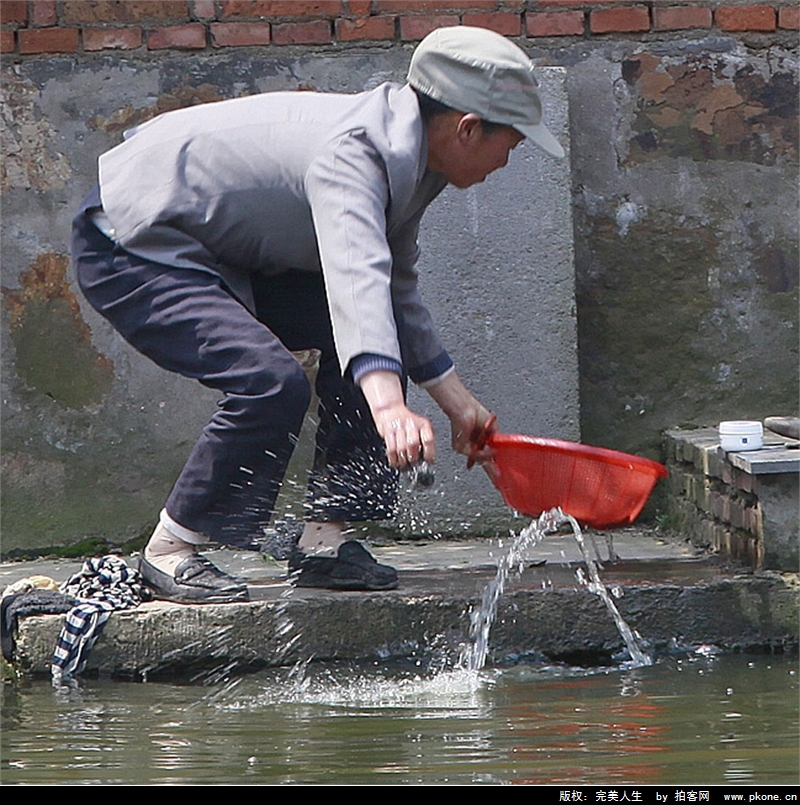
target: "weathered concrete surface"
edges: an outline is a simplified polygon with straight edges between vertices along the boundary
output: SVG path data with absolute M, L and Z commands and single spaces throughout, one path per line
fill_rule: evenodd
M 391 546 L 374 550 L 377 556 L 400 567 L 401 587 L 388 593 L 338 593 L 290 588 L 284 579 L 284 567 L 262 562 L 257 556 L 219 553 L 214 558 L 248 577 L 253 601 L 247 604 L 183 606 L 154 601 L 133 611 L 114 614 L 93 650 L 89 667 L 103 673 L 146 676 L 192 673 L 193 669 L 293 663 L 305 659 L 358 659 L 417 656 L 455 658 L 469 635 L 469 614 L 494 572 L 491 561 L 503 549 L 484 543 L 463 541 Z M 655 648 L 711 644 L 726 650 L 797 649 L 800 585 L 796 574 L 738 574 L 696 554 L 686 546 L 666 543 L 641 530 L 634 529 L 615 535 L 615 548 L 623 557 L 638 556 L 604 568 L 604 582 L 622 594 L 616 601 L 625 619 Z M 510 580 L 491 633 L 491 661 L 500 662 L 512 655 L 539 653 L 555 659 L 603 659 L 624 647 L 603 602 L 576 583 L 578 556 L 571 537 L 551 536 L 532 552 L 531 560 L 548 560 L 545 566 L 528 567 L 522 576 Z M 17 663 L 25 671 L 46 672 L 62 619 L 51 616 L 25 619 L 19 631 Z M 1 574 L 5 581 L 15 565 L 4 565 Z
M 571 62 L 569 68 L 581 394 L 582 437 L 587 442 L 657 457 L 660 432 L 680 424 L 715 425 L 723 419 L 764 419 L 772 410 L 790 415 L 798 410 L 798 79 L 796 46 L 749 47 L 731 38 L 711 37 L 678 41 L 617 43 L 564 50 L 559 63 Z
M 133 351 L 82 299 L 69 269 L 69 230 L 72 213 L 96 180 L 96 157 L 119 141 L 124 129 L 169 109 L 259 92 L 292 89 L 356 92 L 388 80 L 404 80 L 411 47 L 327 54 L 281 50 L 279 58 L 258 50 L 200 58 L 173 54 L 144 61 L 119 56 L 79 60 L 53 57 L 3 65 L 4 135 L 2 243 L 3 257 L 3 551 L 69 544 L 98 535 L 120 543 L 149 531 L 195 439 L 213 411 L 218 395 L 190 381 L 164 372 Z M 428 213 L 422 235 L 421 285 L 463 377 L 487 406 L 496 410 L 505 429 L 579 439 L 578 382 L 569 160 L 553 160 L 528 143 L 517 148 L 508 167 L 480 186 L 463 192 L 448 188 Z M 511 515 L 481 473 L 463 474 L 464 460 L 448 454 L 449 426 L 424 394 L 413 396 L 415 406 L 434 416 L 441 449 L 436 491 L 421 507 L 414 498 L 404 504 L 395 529 L 420 533 L 506 533 Z M 541 70 L 548 125 L 568 145 L 566 76 L 558 67 Z M 281 507 L 299 515 L 312 443 L 308 426 Z
M 454 214 L 423 235 L 427 252 L 422 282 L 465 377 L 500 414 L 504 429 L 575 438 L 578 432 L 570 341 L 572 282 L 576 285 L 580 386 L 580 432 L 584 441 L 659 458 L 662 431 L 677 425 L 714 425 L 721 420 L 798 412 L 798 60 L 796 31 L 774 33 L 715 36 L 699 31 L 616 37 L 527 39 L 521 43 L 538 63 L 566 68 L 569 122 L 562 120 L 560 104 L 547 115 L 570 147 L 569 176 L 553 175 L 545 158 L 522 204 L 518 192 L 495 195 L 491 185 L 440 199 L 442 216 L 450 205 Z M 79 300 L 63 272 L 70 210 L 93 180 L 96 156 L 115 142 L 124 128 L 171 108 L 264 90 L 304 87 L 353 91 L 403 73 L 411 46 L 359 47 L 253 48 L 211 57 L 162 53 L 6 59 L 2 179 L 4 317 L 17 330 L 3 336 L 4 544 L 31 547 L 98 534 L 121 539 L 146 530 L 214 402 L 213 395 L 162 373 L 135 356 Z M 466 533 L 505 516 L 484 479 L 442 463 L 440 474 L 438 521 L 413 508 L 400 519 L 410 530 Z M 549 285 L 550 239 L 563 257 L 566 231 L 551 225 L 550 210 L 560 208 L 562 179 L 571 181 L 576 276 L 563 277 L 559 256 Z M 494 292 L 488 299 L 472 290 L 488 275 Z M 502 285 L 509 254 L 525 256 Z M 653 514 L 666 487 L 661 485 L 646 513 Z M 526 147 L 512 161 L 527 169 Z M 494 177 L 504 189 L 510 168 Z M 502 259 L 481 261 L 495 250 Z M 501 238 L 485 240 L 496 227 Z M 437 418 L 442 441 L 447 427 Z M 443 261 L 429 259 L 440 248 Z

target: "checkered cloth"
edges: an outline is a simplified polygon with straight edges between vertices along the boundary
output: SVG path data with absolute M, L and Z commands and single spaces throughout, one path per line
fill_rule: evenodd
M 66 621 L 57 641 L 51 668 L 53 683 L 57 685 L 83 671 L 92 647 L 100 635 L 112 611 L 133 608 L 150 598 L 137 570 L 129 568 L 123 560 L 114 555 L 86 560 L 81 570 L 60 586 L 60 591 L 81 601 L 67 614 Z

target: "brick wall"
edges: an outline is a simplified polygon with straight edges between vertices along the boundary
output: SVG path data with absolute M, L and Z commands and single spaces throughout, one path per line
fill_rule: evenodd
M 798 515 L 798 461 L 796 449 L 785 449 L 788 440 L 765 432 L 765 450 L 758 454 L 764 458 L 759 468 L 736 466 L 735 454 L 723 454 L 719 448 L 719 437 L 716 429 L 705 428 L 693 430 L 671 429 L 665 433 L 666 460 L 670 475 L 667 484 L 669 491 L 665 509 L 665 524 L 697 545 L 738 560 L 755 568 L 796 571 L 798 567 L 797 527 Z M 765 467 L 771 460 L 777 466 Z
M 59 53 L 100 53 L 111 50 L 136 51 L 213 51 L 220 48 L 272 45 L 346 45 L 362 42 L 417 41 L 437 27 L 463 24 L 489 28 L 507 36 L 552 39 L 659 36 L 690 30 L 744 34 L 800 30 L 800 8 L 794 0 L 757 3 L 740 0 L 683 2 L 679 0 L 651 0 L 642 2 L 615 0 L 467 0 L 235 0 L 4 0 L 0 4 L 0 53 L 28 55 Z

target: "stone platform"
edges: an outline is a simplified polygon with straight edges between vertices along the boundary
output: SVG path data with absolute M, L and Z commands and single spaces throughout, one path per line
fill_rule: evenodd
M 381 593 L 346 593 L 292 588 L 285 579 L 285 564 L 264 559 L 260 554 L 218 551 L 210 555 L 216 563 L 248 580 L 252 601 L 244 604 L 186 606 L 155 601 L 112 616 L 91 655 L 88 671 L 138 678 L 189 676 L 203 669 L 253 668 L 308 659 L 371 659 L 415 656 L 453 658 L 469 637 L 470 611 L 478 602 L 506 548 L 493 541 L 470 540 L 394 543 L 372 548 L 380 561 L 395 565 L 400 573 L 400 589 Z M 603 581 L 622 596 L 615 600 L 625 619 L 657 650 L 708 643 L 726 651 L 797 650 L 799 581 L 796 574 L 752 571 L 723 565 L 687 543 L 669 542 L 653 531 L 634 527 L 614 531 L 614 550 L 622 559 L 604 565 Z M 490 662 L 501 663 L 527 653 L 570 662 L 604 663 L 624 645 L 602 601 L 577 583 L 575 571 L 582 562 L 571 534 L 550 535 L 530 552 L 523 574 L 510 578 L 490 637 Z M 16 664 L 25 673 L 46 673 L 63 617 L 41 616 L 24 619 L 19 627 Z M 77 562 L 41 561 L 0 565 L 0 586 L 36 572 L 63 581 L 80 566 Z M 594 535 L 605 560 L 605 535 Z
M 800 529 L 800 442 L 765 432 L 763 448 L 755 451 L 725 452 L 720 448 L 718 431 L 712 427 L 690 430 L 673 429 L 665 433 L 668 472 L 666 506 L 673 529 L 689 537 L 698 547 L 706 547 L 757 568 L 798 572 L 798 548 Z

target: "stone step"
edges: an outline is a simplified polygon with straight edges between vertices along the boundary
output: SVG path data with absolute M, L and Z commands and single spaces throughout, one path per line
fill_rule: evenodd
M 294 589 L 287 584 L 283 564 L 262 562 L 257 556 L 218 552 L 215 561 L 248 577 L 252 601 L 240 604 L 188 606 L 150 601 L 133 611 L 114 613 L 92 652 L 87 671 L 138 678 L 185 676 L 203 668 L 240 669 L 292 663 L 306 659 L 360 659 L 439 655 L 453 659 L 469 637 L 470 613 L 495 572 L 490 554 L 499 555 L 503 548 L 475 542 L 380 547 L 374 551 L 381 561 L 391 561 L 400 568 L 400 589 L 384 593 L 342 592 Z M 630 625 L 658 651 L 677 645 L 711 644 L 725 651 L 762 649 L 797 650 L 799 584 L 796 574 L 739 572 L 721 567 L 714 558 L 693 554 L 685 546 L 664 543 L 651 535 L 634 530 L 615 540 L 615 550 L 626 559 L 605 565 L 602 575 L 607 586 L 622 594 L 615 602 Z M 567 661 L 581 658 L 600 663 L 621 650 L 624 645 L 602 601 L 577 583 L 575 571 L 579 563 L 573 542 L 559 534 L 536 548 L 521 576 L 510 579 L 491 632 L 489 661 L 502 662 L 519 655 L 536 654 Z M 47 673 L 63 616 L 39 616 L 22 619 L 18 633 L 16 665 L 26 673 Z M 0 577 L 6 577 L 10 566 L 4 565 Z

